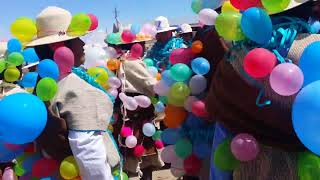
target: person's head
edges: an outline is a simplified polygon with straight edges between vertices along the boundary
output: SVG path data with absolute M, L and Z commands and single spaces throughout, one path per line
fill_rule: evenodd
M 157 42 L 165 43 L 166 42 L 172 38 L 173 34 L 173 32 L 171 31 L 167 31 L 163 32 L 157 33 L 156 38 Z
M 180 25 L 179 30 L 179 37 L 180 37 L 186 42 L 191 42 L 191 41 L 193 37 L 193 30 L 191 26 L 191 25 L 185 23 L 185 24 Z
M 163 16 L 160 16 L 155 19 L 154 23 L 157 29 L 157 33 L 156 38 L 158 42 L 164 43 L 168 41 L 173 35 L 173 31 L 177 29 L 177 27 L 171 27 L 169 22 L 168 18 L 167 18 Z
M 193 38 L 193 33 L 192 32 L 190 33 L 184 33 L 179 35 L 179 37 L 180 37 L 186 42 L 191 42 Z

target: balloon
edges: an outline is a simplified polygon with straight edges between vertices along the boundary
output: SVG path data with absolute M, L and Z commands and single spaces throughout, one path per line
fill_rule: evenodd
M 6 167 L 2 175 L 2 179 L 5 180 L 16 180 L 17 178 L 12 168 L 11 167 L 7 167 L 7 169 Z
M 207 74 L 210 70 L 210 65 L 209 61 L 204 58 L 200 57 L 195 59 L 191 61 L 191 67 L 193 71 L 194 72 L 199 75 L 203 75 Z
M 221 170 L 227 171 L 231 171 L 233 170 L 240 165 L 240 163 L 233 155 L 230 147 L 231 141 L 230 139 L 226 139 L 220 144 L 218 146 L 214 153 L 214 162 L 215 166 Z
M 22 79 L 19 83 L 19 85 L 20 85 L 25 88 L 34 88 L 36 85 L 38 78 L 38 73 L 34 72 L 30 72 L 26 74 L 25 74 Z
M 244 10 L 245 10 L 252 7 L 260 7 L 262 6 L 260 0 L 230 0 L 230 3 L 236 8 L 243 11 Z
M 23 58 L 24 56 L 24 61 L 28 63 L 34 63 L 39 61 L 40 59 L 37 54 L 34 48 L 26 48 L 28 49 L 24 49 L 22 52 Z
M 195 95 L 197 95 L 201 93 L 205 90 L 207 86 L 207 82 L 206 78 L 201 75 L 196 75 L 194 76 L 190 79 L 189 86 L 191 90 L 191 93 Z
M 221 11 L 223 13 L 230 12 L 234 12 L 238 13 L 240 11 L 234 7 L 231 3 L 230 1 L 225 1 L 222 6 Z
M 311 43 L 310 45 L 305 48 L 302 54 L 299 62 L 299 66 L 301 69 L 303 73 L 304 77 L 304 86 L 305 86 L 315 81 L 320 80 L 320 71 L 318 71 L 318 67 L 320 67 L 320 60 L 319 62 L 320 54 L 319 55 L 318 50 L 320 47 L 320 42 L 318 41 Z
M 193 101 L 192 108 L 192 113 L 196 115 L 198 117 L 199 117 L 203 118 L 208 117 L 208 112 L 207 112 L 205 103 L 202 101 L 195 101 L 194 103 Z
M 244 134 L 239 134 L 235 137 L 233 139 L 231 143 L 231 151 L 235 157 L 237 159 L 243 162 L 250 161 L 256 159 L 257 156 L 259 152 L 259 146 L 255 138 L 252 136 L 248 134 L 246 134 L 242 133 Z
M 157 102 L 154 106 L 156 114 L 157 113 L 159 113 L 164 112 L 165 108 L 164 104 L 161 102 Z
M 114 88 L 118 89 L 117 88 L 121 87 L 121 83 L 120 79 L 119 79 L 116 77 L 112 77 L 108 78 L 108 83 L 110 87 Z
M 118 70 L 120 66 L 120 61 L 117 59 L 110 59 L 109 61 L 108 59 L 107 65 L 108 69 L 112 70 L 113 71 Z
M 30 173 L 31 174 L 26 174 L 20 177 L 19 176 L 19 180 L 28 180 L 32 179 L 32 174 Z
M 213 0 L 215 1 L 209 0 L 202 0 L 202 6 L 203 8 L 218 9 L 220 7 L 221 7 L 222 4 L 224 0 Z
M 178 82 L 176 83 L 171 87 L 170 92 L 172 96 L 178 99 L 183 99 L 187 98 L 190 94 L 190 89 L 187 85 L 182 82 Z
M 97 29 L 97 28 L 99 24 L 98 19 L 95 15 L 91 14 L 88 14 L 88 18 L 89 17 L 91 21 L 91 25 L 89 29 L 89 31 L 93 31 L 93 30 Z
M 25 172 L 29 173 L 27 172 L 32 172 L 32 168 L 36 161 L 41 159 L 42 158 L 40 154 L 35 154 L 31 155 L 32 156 L 26 158 L 22 163 L 22 167 L 25 171 Z
M 13 36 L 17 38 L 20 41 L 24 43 L 26 42 L 30 42 L 37 34 L 37 28 L 33 20 L 29 18 L 23 17 L 21 17 L 17 19 L 11 24 L 10 30 Z
M 163 104 L 167 104 L 168 102 L 168 98 L 165 96 L 160 96 L 159 98 L 159 102 L 160 100 Z
M 12 39 L 8 41 L 7 44 L 7 49 L 9 53 L 16 52 L 20 52 L 22 50 L 22 46 L 21 42 L 17 39 Z
M 183 107 L 184 105 L 185 100 L 186 102 L 187 97 L 183 96 L 181 97 L 177 97 L 177 96 L 172 94 L 172 90 L 171 92 L 170 90 L 167 96 L 168 100 L 168 104 L 179 107 Z
M 172 145 L 168 146 L 166 146 L 161 152 L 160 157 L 161 155 L 161 160 L 165 162 L 166 163 L 171 163 L 174 158 L 175 154 L 174 150 L 174 146 Z
M 154 66 L 154 64 L 153 60 L 149 58 L 146 58 L 143 60 L 147 67 L 148 66 Z
M 179 63 L 174 65 L 173 65 L 170 70 L 171 76 L 173 80 L 178 81 L 184 81 L 190 78 L 190 77 L 192 73 L 192 72 L 188 66 L 184 64 Z
M 245 39 L 245 35 L 243 33 L 241 29 L 241 19 L 242 15 L 239 13 L 229 12 L 225 12 L 227 13 L 221 13 L 216 19 L 215 26 L 218 33 L 221 36 L 225 39 L 229 41 L 237 41 Z
M 164 145 L 162 141 L 160 140 L 156 140 L 155 143 L 155 147 L 158 149 L 163 149 L 164 147 Z
M 127 137 L 133 134 L 133 130 L 129 127 L 125 127 L 125 126 L 121 128 L 120 136 L 121 135 L 123 137 Z
M 80 13 L 73 16 L 67 32 L 69 36 L 82 36 L 88 32 L 91 26 L 91 21 L 90 17 L 86 14 L 82 13 Z
M 36 93 L 39 98 L 44 101 L 48 101 L 52 100 L 55 96 L 58 90 L 58 86 L 55 80 L 51 78 L 42 78 L 38 83 L 36 89 Z
M 197 175 L 200 171 L 202 167 L 202 163 L 200 159 L 196 156 L 195 155 L 191 155 L 185 159 L 184 162 L 184 168 L 186 173 L 190 175 Z
M 211 9 L 205 8 L 207 9 L 202 9 L 199 13 L 199 21 L 204 24 L 210 26 L 215 24 L 216 19 L 218 15 L 218 13 L 212 9 Z
M 130 29 L 132 34 L 136 35 L 140 32 L 141 28 L 139 24 L 135 24 L 131 25 L 131 28 Z
M 65 179 L 73 179 L 79 176 L 79 168 L 76 161 L 73 156 L 69 156 L 63 160 L 60 165 L 60 175 Z
M 137 138 L 135 136 L 131 135 L 132 136 L 128 136 L 125 141 L 126 146 L 129 148 L 134 148 L 137 144 Z
M 269 75 L 273 69 L 277 62 L 277 58 L 276 57 L 273 53 L 266 49 L 262 48 L 256 48 L 252 50 L 244 57 L 244 69 L 248 75 L 254 78 L 263 78 Z
M 24 145 L 18 145 L 10 144 L 10 148 L 8 145 L 8 144 L 1 141 L 0 142 L 0 163 L 5 163 L 10 162 L 22 153 L 25 147 Z
M 138 43 L 135 43 L 131 48 L 130 53 L 130 57 L 136 59 L 138 59 L 142 57 L 143 55 L 143 50 L 144 52 L 142 45 Z
M 243 32 L 250 40 L 254 41 L 259 44 L 267 44 L 270 40 L 272 36 L 272 29 L 273 31 L 271 19 L 268 14 L 262 9 L 253 7 L 248 9 L 244 12 L 242 14 L 241 23 L 241 27 Z M 260 27 L 259 30 L 256 30 L 256 27 Z
M 205 159 L 210 157 L 211 156 L 211 152 L 212 148 L 211 145 L 210 145 L 207 143 L 202 143 L 198 144 L 194 144 L 193 148 L 193 152 L 195 156 L 201 159 Z
M 5 70 L 4 75 L 4 77 L 5 81 L 10 82 L 14 82 L 18 80 L 20 76 L 20 72 L 17 68 L 13 67 L 9 67 Z
M 19 66 L 24 62 L 24 58 L 22 54 L 17 52 L 14 52 L 10 54 L 9 55 L 7 59 L 7 60 L 10 65 Z
M 151 101 L 149 97 L 142 95 L 138 95 L 140 96 L 135 96 L 134 98 L 140 107 L 144 108 L 148 108 L 151 104 Z
M 298 175 L 300 179 L 310 180 L 315 179 L 317 179 L 320 175 L 319 171 L 320 163 L 320 158 L 314 154 L 309 152 L 301 152 L 303 153 L 299 153 L 298 158 L 297 166 L 298 170 Z
M 134 41 L 135 39 L 135 35 L 130 32 L 132 31 L 128 30 L 124 30 L 121 35 L 122 41 L 125 43 L 130 43 Z
M 197 54 L 201 53 L 203 49 L 203 43 L 199 40 L 197 40 L 193 42 L 192 45 L 191 49 L 192 53 Z
M 134 149 L 133 153 L 135 157 L 142 157 L 145 151 L 145 148 L 141 145 L 137 145 Z
M 102 47 L 96 46 L 89 46 L 91 47 L 87 47 L 84 52 L 85 52 L 85 58 L 84 67 L 86 67 L 88 69 L 94 67 L 101 66 L 105 66 L 105 62 L 107 58 L 107 56 L 106 52 Z
M 2 73 L 6 68 L 6 61 L 4 59 L 0 59 L 0 73 Z
M 146 24 L 145 23 L 141 29 L 141 33 L 149 35 L 152 37 L 155 37 L 157 33 L 157 29 L 154 25 L 147 23 Z
M 148 67 L 147 68 L 148 72 L 154 77 L 156 77 L 158 73 L 158 71 L 156 67 L 152 66 Z
M 174 49 L 171 53 L 169 57 L 169 59 L 172 64 L 176 64 L 181 63 L 186 64 L 190 63 L 190 62 L 194 56 L 192 52 L 191 48 L 182 48 L 178 49 Z
M 161 73 L 161 78 L 164 83 L 168 86 L 171 86 L 175 83 L 177 82 L 174 80 L 173 80 L 170 70 L 166 70 Z
M 3 98 L 0 102 L 0 123 L 4 128 L 0 128 L 1 139 L 6 142 L 14 144 L 22 144 L 26 143 L 31 142 L 37 138 L 45 127 L 47 120 L 47 113 L 46 108 L 43 102 L 37 97 L 33 95 L 25 93 L 19 93 L 10 95 Z M 29 123 L 24 123 L 26 119 Z
M 115 170 L 112 174 L 115 178 L 116 176 L 115 180 L 116 180 L 117 177 L 117 180 L 129 180 L 129 179 L 128 175 L 124 172 L 120 173 L 120 171 L 119 170 Z
M 154 125 L 150 123 L 145 123 L 143 126 L 143 127 L 142 131 L 143 129 L 143 134 L 148 137 L 151 137 L 155 134 L 156 130 Z
M 59 169 L 59 165 L 57 161 L 52 159 L 46 159 L 44 158 L 37 161 L 36 161 L 32 168 L 32 176 L 39 178 L 50 177 L 48 176 L 54 175 L 55 172 Z
M 261 0 L 261 2 L 264 8 L 269 12 L 273 14 L 281 12 L 285 10 L 289 5 L 291 1 L 292 0 Z
M 181 139 L 174 145 L 174 149 L 177 156 L 183 159 L 187 158 L 188 156 L 192 154 L 192 143 L 187 139 Z
M 161 134 L 161 140 L 166 144 L 174 144 L 181 138 L 183 137 L 180 134 L 179 129 L 173 128 L 168 128 L 164 130 Z
M 108 83 L 108 78 L 109 78 L 108 74 L 104 68 L 95 67 L 91 67 L 93 68 L 88 69 L 87 73 L 92 77 L 93 77 L 98 84 L 102 85 L 106 83 L 107 81 Z
M 166 96 L 170 89 L 171 88 L 167 86 L 163 80 L 160 80 L 162 81 L 156 82 L 158 83 L 154 85 L 154 89 L 153 87 L 155 93 L 161 96 Z
M 184 108 L 189 112 L 192 112 L 192 106 L 195 101 L 198 101 L 197 97 L 193 96 L 189 96 L 185 102 L 184 104 Z
M 121 43 L 121 33 L 112 33 L 108 34 L 106 39 L 107 43 L 112 44 L 117 44 Z
M 192 4 L 191 7 L 194 13 L 198 14 L 202 8 L 202 0 L 192 0 Z
M 74 59 L 74 55 L 72 51 L 69 48 L 65 47 L 61 47 L 57 49 L 56 50 L 54 54 L 54 60 L 57 64 L 59 68 L 60 75 L 66 75 L 66 74 L 71 72 L 72 68 L 73 67 L 75 62 Z
M 136 110 L 138 108 L 138 104 L 134 98 L 132 97 L 127 96 L 123 93 L 121 93 L 120 92 L 119 97 L 123 103 L 124 107 L 129 110 L 132 111 Z
M 41 78 L 43 78 L 48 77 L 53 79 L 58 80 L 59 74 L 59 69 L 57 64 L 53 61 L 49 59 L 44 59 L 46 60 L 42 60 L 38 65 L 38 70 L 37 70 Z
M 157 131 L 156 131 L 154 135 L 153 134 L 152 138 L 154 141 L 159 140 L 161 140 L 161 136 L 162 132 L 163 131 L 159 130 Z
M 300 68 L 294 64 L 290 63 L 282 63 L 274 68 L 270 76 L 270 84 L 273 90 L 280 95 L 285 96 L 290 96 L 298 92 L 301 88 L 303 84 L 303 74 Z

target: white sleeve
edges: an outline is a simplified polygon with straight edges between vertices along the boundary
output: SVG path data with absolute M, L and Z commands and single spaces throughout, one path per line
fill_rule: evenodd
M 113 180 L 113 177 L 111 173 L 111 168 L 107 161 L 106 150 L 104 144 L 103 136 L 101 133 L 92 131 L 88 132 L 69 131 L 69 136 L 68 136 L 71 149 L 79 167 L 80 173 L 82 180 Z

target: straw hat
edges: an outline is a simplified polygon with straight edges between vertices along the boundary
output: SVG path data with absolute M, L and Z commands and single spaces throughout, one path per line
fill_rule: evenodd
M 69 36 L 67 35 L 67 31 L 72 19 L 72 16 L 70 12 L 64 9 L 58 7 L 50 6 L 45 9 L 37 16 L 36 20 L 36 24 L 38 32 L 37 37 L 31 42 L 27 44 L 27 47 L 54 43 L 59 42 L 61 42 L 69 40 L 74 39 L 81 36 Z
M 154 22 L 155 26 L 156 26 L 157 30 L 158 33 L 170 31 L 175 30 L 178 28 L 176 27 L 172 27 L 170 26 L 169 21 L 166 17 L 162 16 L 160 16 L 156 18 Z
M 179 30 L 179 34 L 192 33 L 193 31 L 191 25 L 185 23 L 185 24 L 180 25 Z

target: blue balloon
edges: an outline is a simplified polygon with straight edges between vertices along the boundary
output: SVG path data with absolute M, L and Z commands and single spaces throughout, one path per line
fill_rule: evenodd
M 39 61 L 40 59 L 37 54 L 34 48 L 29 48 L 25 49 L 22 53 L 22 54 L 24 57 L 25 62 L 30 63 L 34 63 Z
M 7 44 L 7 49 L 9 53 L 16 52 L 21 52 L 22 48 L 22 46 L 21 42 L 17 39 L 12 39 L 8 41 Z
M 320 64 L 320 55 L 319 51 L 320 45 L 320 41 L 317 41 L 312 43 L 307 47 L 305 48 L 302 54 L 299 62 L 299 66 L 301 69 L 304 75 L 304 86 L 305 86 L 315 81 L 320 80 L 320 70 L 319 72 Z
M 37 154 L 33 155 L 29 157 L 28 157 L 22 162 L 22 166 L 24 170 L 28 173 L 32 171 L 32 168 L 35 162 L 41 159 L 41 155 L 40 154 Z
M 189 114 L 183 125 L 185 127 L 189 129 L 192 129 L 205 127 L 205 123 L 203 119 L 199 118 L 192 113 L 189 113 Z
M 250 8 L 243 12 L 241 20 L 241 27 L 244 34 L 251 40 L 259 44 L 265 44 L 269 42 L 272 36 L 272 30 L 273 30 L 272 26 L 272 22 L 270 18 L 270 17 L 266 11 L 260 8 L 252 7 L 254 8 Z
M 164 104 L 163 103 L 159 101 L 159 102 L 154 105 L 155 111 L 155 112 L 160 113 L 160 112 L 164 112 L 165 108 Z
M 173 80 L 171 76 L 170 70 L 166 70 L 162 72 L 161 75 L 161 80 L 162 80 L 167 84 L 165 85 L 171 86 L 178 81 Z
M 171 145 L 171 144 L 175 144 L 178 140 L 182 138 L 182 136 L 180 132 L 180 129 L 168 128 L 164 130 L 161 134 L 161 139 L 163 142 L 163 143 Z
M 36 96 L 26 93 L 19 93 L 7 96 L 0 101 L 0 135 L 0 140 L 13 144 L 23 144 L 31 142 L 35 140 L 41 133 L 45 127 L 47 120 L 47 112 L 45 104 Z
M 0 141 L 0 163 L 4 163 L 9 162 L 14 159 L 18 156 L 23 153 L 24 149 L 25 146 L 21 145 L 19 148 L 15 149 L 8 149 L 5 145 L 5 143 Z
M 298 94 L 293 104 L 292 115 L 293 127 L 297 135 L 300 140 L 309 150 L 318 155 L 320 155 L 320 141 L 317 139 L 320 135 L 319 122 L 320 124 L 320 108 L 319 104 L 320 100 L 320 81 L 315 81 L 302 89 Z
M 22 79 L 23 80 L 19 81 L 19 85 L 25 88 L 32 88 L 36 86 L 38 78 L 38 73 L 34 72 L 30 72 L 26 74 L 25 74 Z
M 139 24 L 133 24 L 131 27 L 131 33 L 133 33 L 135 35 L 139 33 L 141 29 L 141 28 Z
M 205 159 L 209 157 L 210 157 L 212 150 L 212 145 L 206 143 L 202 143 L 198 144 L 199 143 L 194 143 L 193 149 L 193 153 L 199 158 L 201 159 Z
M 207 74 L 210 70 L 210 64 L 207 59 L 200 57 L 198 58 L 197 58 L 193 60 L 192 59 L 191 66 L 193 71 L 198 75 L 203 75 Z
M 40 77 L 42 78 L 49 77 L 53 79 L 58 80 L 59 76 L 59 70 L 58 66 L 54 61 L 49 59 L 44 59 L 46 60 L 41 61 L 38 66 L 38 72 Z

